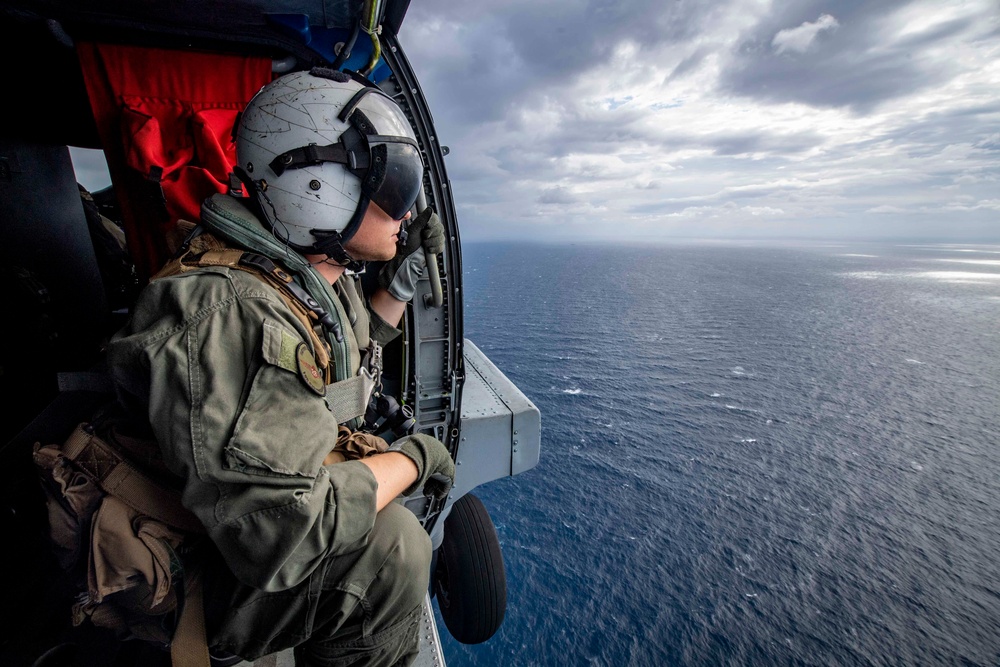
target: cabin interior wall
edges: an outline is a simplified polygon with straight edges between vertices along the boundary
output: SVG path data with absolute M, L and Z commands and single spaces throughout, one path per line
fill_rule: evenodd
M 2 328 L 2 372 L 0 376 L 7 402 L 4 412 L 3 443 L 33 418 L 57 393 L 56 372 L 88 369 L 96 362 L 102 338 L 107 332 L 109 313 L 102 282 L 68 148 L 0 138 L 0 218 L 5 239 L 0 249 L 0 262 L 5 278 L 7 326 Z
M 4 75 L 4 121 L 0 126 L 0 134 L 32 142 L 95 148 L 100 148 L 97 128 L 92 115 L 78 60 L 72 44 L 57 38 L 50 24 L 40 19 L 6 20 L 0 23 L 0 53 L 7 64 Z

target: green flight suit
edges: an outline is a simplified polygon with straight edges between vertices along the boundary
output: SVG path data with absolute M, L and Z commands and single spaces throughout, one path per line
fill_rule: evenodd
M 375 513 L 376 480 L 367 466 L 356 461 L 322 465 L 336 440 L 338 425 L 322 387 L 310 386 L 299 360 L 315 361 L 318 352 L 307 330 L 274 288 L 247 272 L 225 267 L 206 267 L 151 282 L 140 296 L 128 325 L 114 336 L 108 348 L 108 363 L 120 402 L 135 415 L 148 418 L 169 468 L 183 480 L 183 504 L 202 521 L 219 556 L 206 558 L 205 594 L 210 645 L 250 659 L 295 645 L 298 664 L 329 665 L 356 655 L 367 655 L 366 664 L 407 664 L 416 651 L 417 618 L 429 578 L 430 540 L 412 513 L 395 504 Z M 355 307 L 354 327 L 335 293 L 302 257 L 280 245 L 238 201 L 218 194 L 203 206 L 202 224 L 228 244 L 271 257 L 299 276 L 306 289 L 341 325 L 342 341 L 328 335 L 335 382 L 355 376 L 370 335 L 383 340 L 399 332 L 373 315 L 373 326 L 350 277 L 341 278 L 338 290 L 351 294 Z

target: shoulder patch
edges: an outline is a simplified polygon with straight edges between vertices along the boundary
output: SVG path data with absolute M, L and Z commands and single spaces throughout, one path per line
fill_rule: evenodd
M 315 358 L 305 343 L 299 343 L 296 349 L 296 358 L 298 373 L 308 387 L 317 394 L 321 396 L 325 396 L 325 384 L 324 375 L 318 366 Z
M 309 345 L 277 322 L 265 319 L 263 329 L 263 339 L 262 350 L 265 361 L 275 366 L 299 375 L 308 388 L 319 396 L 326 396 L 325 373 L 319 365 Z
M 269 363 L 291 372 L 297 372 L 296 349 L 303 342 L 300 338 L 290 333 L 281 325 L 273 321 L 265 319 L 263 326 L 262 352 L 265 360 Z

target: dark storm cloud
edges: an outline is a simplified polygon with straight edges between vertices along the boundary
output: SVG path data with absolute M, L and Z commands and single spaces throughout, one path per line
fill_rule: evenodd
M 448 28 L 448 38 L 458 42 L 457 54 L 449 59 L 435 59 L 434 69 L 422 80 L 439 113 L 460 122 L 486 122 L 503 118 L 513 107 L 536 104 L 536 94 L 546 94 L 553 85 L 564 84 L 610 58 L 616 48 L 626 41 L 642 48 L 652 48 L 663 44 L 684 43 L 694 39 L 723 6 L 705 8 L 694 3 L 653 0 L 605 0 L 549 2 L 524 1 L 459 5 L 448 0 L 413 3 L 404 22 L 403 33 L 411 25 L 430 25 L 436 22 L 454 22 L 455 29 Z M 434 49 L 431 44 L 417 46 L 422 51 Z
M 975 224 L 996 212 L 996 151 L 1000 149 L 1000 102 L 996 102 L 996 73 L 987 66 L 1000 36 L 995 0 L 963 2 L 902 0 L 775 3 L 722 1 L 715 3 L 666 0 L 498 0 L 488 3 L 454 3 L 449 0 L 417 0 L 411 5 L 400 36 L 432 107 L 440 139 L 452 148 L 446 163 L 466 232 L 491 238 L 526 225 L 537 238 L 565 236 L 568 222 L 550 214 L 557 208 L 570 219 L 589 220 L 620 235 L 663 229 L 665 234 L 719 231 L 764 229 L 771 233 L 824 224 L 824 233 L 867 233 L 906 214 L 941 220 L 944 234 L 958 227 L 939 212 L 962 210 Z
M 879 104 L 945 82 L 956 70 L 956 65 L 946 59 L 925 57 L 926 49 L 970 28 L 973 18 L 948 21 L 895 42 L 886 31 L 887 16 L 912 3 L 908 0 L 890 0 L 874 3 L 863 0 L 833 2 L 815 1 L 795 4 L 766 17 L 735 48 L 733 65 L 723 75 L 719 85 L 724 91 L 767 101 L 804 103 L 812 106 L 849 107 L 862 113 Z M 809 47 L 800 51 L 775 48 L 775 38 L 780 32 L 818 21 L 824 14 L 836 19 L 836 26 L 818 32 Z
M 581 72 L 608 57 L 624 39 L 646 47 L 664 43 L 685 42 L 697 36 L 705 22 L 711 21 L 717 10 L 685 2 L 664 2 L 660 0 L 563 0 L 559 2 L 539 2 L 535 0 L 476 4 L 459 7 L 451 0 L 432 0 L 412 3 L 406 20 L 421 22 L 438 20 L 453 21 L 461 25 L 482 25 L 492 38 L 510 44 L 519 61 L 543 79 L 551 77 L 562 78 Z

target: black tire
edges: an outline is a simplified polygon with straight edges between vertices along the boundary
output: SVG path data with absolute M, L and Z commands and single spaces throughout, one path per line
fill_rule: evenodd
M 455 502 L 445 524 L 442 544 L 437 555 L 434 589 L 441 615 L 450 634 L 462 644 L 475 644 L 485 642 L 493 636 L 504 620 L 506 609 L 506 576 L 499 540 L 493 523 L 485 506 L 475 495 L 467 494 Z

